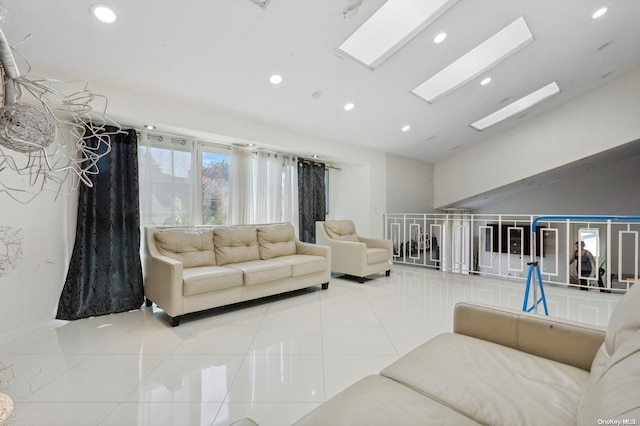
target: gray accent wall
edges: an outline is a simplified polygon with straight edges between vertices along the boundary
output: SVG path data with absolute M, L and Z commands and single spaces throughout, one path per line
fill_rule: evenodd
M 532 214 L 591 214 L 614 215 L 640 215 L 640 156 L 635 156 L 604 167 L 592 169 L 566 178 L 554 184 L 520 193 L 509 198 L 495 201 L 473 210 L 473 213 Z

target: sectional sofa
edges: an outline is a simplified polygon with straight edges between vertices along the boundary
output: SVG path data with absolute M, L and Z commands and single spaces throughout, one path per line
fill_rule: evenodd
M 472 303 L 458 303 L 455 308 L 453 333 L 444 333 L 426 342 L 377 374 L 362 379 L 300 419 L 295 425 L 550 425 L 640 425 L 640 284 L 635 284 L 617 304 L 606 329 L 577 322 Z
M 301 242 L 296 238 L 293 226 L 289 223 L 258 225 L 174 227 L 145 227 L 145 246 L 143 260 L 145 293 L 147 307 L 154 303 L 168 314 L 172 326 L 178 326 L 183 315 L 208 309 L 318 285 L 328 289 L 331 273 L 331 251 L 329 247 Z

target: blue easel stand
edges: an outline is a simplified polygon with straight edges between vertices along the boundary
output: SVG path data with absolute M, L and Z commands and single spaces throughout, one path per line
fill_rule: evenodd
M 546 301 L 546 297 L 544 291 L 543 283 L 540 270 L 539 264 L 536 260 L 535 262 L 528 262 L 527 265 L 529 266 L 528 270 L 528 274 L 522 310 L 526 312 L 531 312 L 542 302 L 544 307 L 545 315 L 549 315 Z M 531 287 L 531 283 L 532 279 L 538 279 L 537 280 L 541 295 L 539 299 L 535 301 L 533 305 L 529 309 L 527 306 L 528 304 L 529 294 Z M 534 277 L 534 269 L 535 271 L 535 278 Z

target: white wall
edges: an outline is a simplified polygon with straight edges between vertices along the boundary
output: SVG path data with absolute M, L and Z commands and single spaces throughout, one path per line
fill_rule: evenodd
M 350 191 L 345 191 L 344 188 L 349 186 L 350 182 L 367 181 L 369 173 L 369 165 L 359 165 L 339 164 L 341 171 L 333 170 L 330 171 L 330 184 L 329 209 L 327 219 L 349 219 L 354 221 L 356 228 L 360 233 L 369 232 L 372 219 L 371 211 L 370 207 L 371 203 L 371 197 L 369 192 L 353 193 Z
M 43 322 L 54 318 L 57 308 L 57 304 L 64 282 L 73 241 L 69 228 L 69 196 L 61 195 L 56 200 L 53 192 L 43 192 L 28 204 L 22 204 L 16 201 L 3 192 L 0 196 L 0 226 L 10 228 L 15 235 L 21 237 L 18 243 L 22 251 L 23 258 L 12 268 L 6 269 L 6 275 L 0 277 L 0 344 L 4 340 L 33 329 Z M 0 243 L 0 254 L 16 247 L 7 247 L 5 235 Z M 3 175 L 3 183 L 8 183 L 8 171 L 0 171 Z
M 387 211 L 390 213 L 429 213 L 433 211 L 434 194 L 433 177 L 433 165 L 402 157 L 390 154 L 387 154 L 386 158 L 387 164 L 387 174 L 386 178 L 387 184 Z
M 435 192 L 434 208 L 441 208 L 455 202 L 520 180 L 640 138 L 640 68 L 633 72 L 555 109 L 528 121 L 491 139 L 462 151 L 436 164 L 434 172 Z
M 619 162 L 608 167 L 598 168 L 578 174 L 551 185 L 516 195 L 508 199 L 498 201 L 474 210 L 474 213 L 531 214 L 563 214 L 567 215 L 576 214 L 637 215 L 640 210 L 640 170 L 638 166 L 640 158 L 634 157 Z

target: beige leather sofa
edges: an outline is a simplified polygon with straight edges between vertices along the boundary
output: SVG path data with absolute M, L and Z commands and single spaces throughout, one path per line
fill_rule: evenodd
M 495 425 L 606 425 L 640 424 L 640 285 L 636 284 L 619 302 L 606 329 L 571 321 L 468 303 L 459 303 L 455 308 L 453 333 L 441 334 L 420 346 L 383 370 L 379 375 L 371 375 L 357 382 L 298 421 L 297 425 L 460 425 L 474 424 Z
M 321 284 L 323 289 L 327 289 L 330 279 L 331 251 L 329 247 L 301 242 L 296 239 L 293 226 L 288 223 L 275 224 L 232 226 L 167 227 L 149 227 L 145 229 L 146 237 L 145 252 L 143 260 L 146 302 L 148 307 L 154 302 L 168 314 L 172 326 L 178 326 L 182 315 L 194 312 L 277 294 Z
M 316 243 L 331 247 L 332 253 L 332 260 L 331 271 L 357 277 L 359 282 L 363 283 L 366 276 L 384 272 L 389 276 L 393 262 L 393 246 L 391 240 L 367 238 L 358 236 L 353 221 L 349 220 L 330 220 L 316 222 Z

